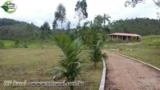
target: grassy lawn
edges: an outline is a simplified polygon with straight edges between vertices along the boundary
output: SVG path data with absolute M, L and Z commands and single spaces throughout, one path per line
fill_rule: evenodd
M 46 46 L 43 48 L 35 48 L 33 47 L 37 47 L 33 44 L 29 46 L 32 48 L 16 48 L 4 49 L 0 49 L 0 90 L 70 90 L 64 87 L 58 88 L 60 87 L 53 87 L 49 88 L 45 87 L 41 88 L 37 87 L 4 87 L 3 84 L 3 80 L 10 80 L 25 81 L 23 80 L 32 81 L 50 81 L 52 77 L 52 76 L 49 72 L 49 70 L 53 67 L 57 66 L 59 61 L 62 59 L 63 59 L 63 54 L 59 48 L 55 46 Z M 101 80 L 102 63 L 99 63 L 98 68 L 95 70 L 91 68 L 92 63 L 89 60 L 87 50 L 83 50 L 83 51 L 80 56 L 82 59 L 82 71 L 77 80 L 81 80 L 86 82 L 85 86 L 81 87 L 77 87 L 76 90 L 97 90 L 99 86 L 100 78 Z
M 122 53 L 133 57 L 144 61 L 145 62 L 149 63 L 153 65 L 155 65 L 155 66 L 160 68 L 160 36 L 156 35 L 158 36 L 151 35 L 153 36 L 146 36 L 142 37 L 142 41 L 138 43 L 137 42 L 131 43 L 117 43 L 109 42 L 105 45 L 105 49 L 106 48 L 110 50 L 118 51 Z
M 15 43 L 15 41 L 9 40 L 0 40 L 1 43 L 3 43 L 3 47 L 5 48 L 9 48 L 14 47 Z
M 49 41 L 46 40 L 46 41 L 35 40 L 26 42 L 22 41 L 19 41 L 17 46 L 16 44 L 16 41 L 14 40 L 0 40 L 0 44 L 3 44 L 3 46 L 0 46 L 0 48 L 8 49 L 13 48 L 46 48 L 44 47 L 50 48 L 54 45 L 56 44 L 54 42 L 50 40 L 51 41 L 47 40 Z

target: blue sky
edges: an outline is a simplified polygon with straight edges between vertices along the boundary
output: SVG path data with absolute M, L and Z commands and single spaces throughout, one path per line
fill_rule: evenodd
M 54 13 L 59 3 L 62 3 L 66 8 L 67 19 L 71 20 L 72 22 L 76 22 L 77 19 L 76 19 L 74 10 L 77 0 L 12 0 L 17 6 L 17 10 L 15 13 L 11 14 L 9 14 L 0 9 L 0 18 L 9 18 L 27 22 L 31 23 L 31 22 L 39 26 L 43 24 L 46 21 L 50 23 L 50 25 L 51 25 L 54 19 Z M 124 7 L 124 4 L 125 0 L 86 0 L 88 5 L 88 10 L 89 16 L 88 20 L 92 20 L 95 16 L 99 14 L 102 15 L 105 13 L 111 16 L 111 21 L 122 19 L 131 18 L 142 17 L 146 17 L 150 18 L 157 19 L 157 17 L 156 12 L 160 11 L 160 9 L 154 4 L 152 0 L 145 0 L 145 2 L 138 4 L 135 8 L 129 7 Z M 1 5 L 7 0 L 1 0 L 0 5 Z

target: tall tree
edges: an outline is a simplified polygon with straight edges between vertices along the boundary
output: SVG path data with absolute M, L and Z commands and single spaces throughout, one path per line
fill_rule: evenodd
M 75 9 L 76 13 L 77 11 L 78 17 L 79 19 L 78 24 L 80 27 L 80 22 L 84 19 L 88 18 L 87 5 L 87 4 L 86 0 L 81 0 L 83 1 L 77 1 Z
M 71 26 L 71 22 L 69 20 L 67 23 L 67 30 L 70 30 Z
M 51 32 L 50 27 L 48 23 L 49 22 L 44 22 L 44 24 L 40 27 L 41 31 L 41 38 L 44 39 L 49 36 L 49 35 Z
M 61 27 L 62 29 L 62 25 L 66 17 L 66 11 L 65 7 L 61 4 L 59 4 L 57 8 L 57 12 L 56 10 L 54 17 L 55 15 L 55 18 L 53 22 L 53 27 L 54 29 L 57 25 L 57 21 L 60 21 L 61 23 Z
M 134 7 L 139 3 L 143 2 L 145 0 L 127 0 L 126 2 L 125 0 L 125 5 L 126 7 L 130 5 L 133 7 Z M 159 7 L 160 7 L 160 0 L 153 0 L 154 3 Z
M 99 27 L 105 27 L 106 23 L 106 20 L 109 24 L 110 22 L 110 18 L 112 18 L 108 15 L 104 14 L 103 16 L 101 15 L 97 15 L 94 19 L 94 25 L 95 25 Z
M 101 28 L 104 21 L 104 20 L 103 16 L 99 15 L 97 15 L 94 19 L 94 24 L 97 28 Z
M 53 22 L 52 27 L 53 25 L 53 29 L 54 31 L 57 27 L 57 20 L 56 18 Z

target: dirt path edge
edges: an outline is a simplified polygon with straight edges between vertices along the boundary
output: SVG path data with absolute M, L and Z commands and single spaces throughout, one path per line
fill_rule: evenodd
M 136 61 L 145 65 L 158 71 L 160 71 L 160 68 L 159 68 L 148 63 L 146 63 L 139 59 L 133 58 L 133 57 L 122 54 L 121 54 L 117 52 L 113 52 L 127 58 L 132 60 Z
M 103 65 L 103 69 L 102 73 L 101 80 L 99 88 L 99 90 L 105 90 L 106 84 L 106 76 L 107 78 L 106 72 L 107 68 L 106 70 L 106 60 L 104 59 L 102 59 Z

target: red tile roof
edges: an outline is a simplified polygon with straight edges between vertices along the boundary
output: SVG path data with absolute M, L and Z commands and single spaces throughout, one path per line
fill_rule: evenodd
M 137 34 L 127 33 L 113 33 L 108 35 L 112 35 L 123 36 L 136 36 L 140 37 L 141 36 Z

